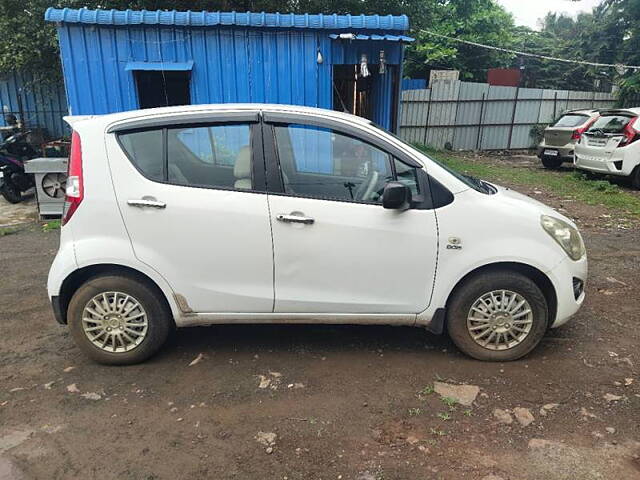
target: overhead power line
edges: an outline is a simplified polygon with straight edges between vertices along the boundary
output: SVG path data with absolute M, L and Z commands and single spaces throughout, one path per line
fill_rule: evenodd
M 457 42 L 482 48 L 514 54 L 516 55 L 536 58 L 553 61 L 591 66 L 615 68 L 622 75 L 626 69 L 636 70 L 640 70 L 640 66 L 619 64 L 613 64 L 593 62 L 555 57 L 527 52 L 523 52 L 515 50 L 483 44 L 444 35 L 427 30 L 421 29 L 420 32 L 437 37 Z

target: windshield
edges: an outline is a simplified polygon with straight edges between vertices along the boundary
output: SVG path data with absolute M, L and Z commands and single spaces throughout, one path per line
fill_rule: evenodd
M 568 114 L 561 116 L 556 123 L 551 126 L 554 127 L 576 127 L 582 124 L 589 118 L 587 115 L 575 114 Z
M 599 133 L 610 134 L 621 133 L 625 127 L 633 117 L 622 115 L 617 115 L 605 115 L 600 117 L 590 128 L 587 133 Z
M 487 182 L 470 175 L 463 174 L 455 170 L 443 163 L 431 157 L 427 157 L 427 156 L 423 154 L 427 158 L 441 167 L 471 188 L 479 192 L 487 194 L 493 194 L 497 192 L 497 190 L 494 186 Z
M 385 134 L 390 135 L 399 141 L 408 149 L 417 155 L 422 157 L 436 164 L 460 181 L 469 187 L 479 192 L 487 194 L 493 194 L 497 192 L 497 190 L 494 186 L 487 182 L 478 178 L 458 172 L 442 162 L 437 160 L 426 154 L 420 149 L 409 144 L 395 134 L 383 129 L 371 121 L 371 125 L 372 125 L 385 133 Z

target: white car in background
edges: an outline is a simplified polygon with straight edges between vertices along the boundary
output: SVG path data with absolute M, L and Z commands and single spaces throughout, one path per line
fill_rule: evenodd
M 574 163 L 576 168 L 595 173 L 629 177 L 634 188 L 640 189 L 640 140 L 640 119 L 640 108 L 631 108 L 601 111 L 600 116 L 580 138 L 575 148 L 575 156 Z
M 162 108 L 66 119 L 73 130 L 65 211 L 59 250 L 49 272 L 48 291 L 57 321 L 68 325 L 78 346 L 99 363 L 126 364 L 143 361 L 158 350 L 173 327 L 226 323 L 312 323 L 418 325 L 438 334 L 446 330 L 461 350 L 478 359 L 496 361 L 516 360 L 534 349 L 548 329 L 564 324 L 582 305 L 588 265 L 583 241 L 574 223 L 556 211 L 521 194 L 451 171 L 367 120 L 334 111 L 282 105 L 230 104 Z

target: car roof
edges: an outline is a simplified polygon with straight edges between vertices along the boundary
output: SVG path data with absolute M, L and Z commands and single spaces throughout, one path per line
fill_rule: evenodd
M 93 121 L 100 121 L 106 124 L 152 116 L 164 117 L 168 116 L 188 113 L 207 112 L 216 113 L 245 111 L 249 112 L 262 111 L 289 113 L 299 113 L 332 118 L 365 125 L 373 125 L 370 120 L 347 113 L 326 109 L 293 105 L 250 103 L 229 103 L 225 104 L 204 104 L 166 107 L 134 110 L 101 115 L 79 116 L 67 116 L 63 119 L 71 126 L 78 122 Z
M 573 110 L 569 110 L 564 112 L 563 115 L 572 114 L 580 114 L 589 115 L 594 114 L 600 112 L 596 109 L 577 109 Z
M 604 109 L 600 111 L 601 115 L 606 115 L 625 114 L 640 115 L 640 107 L 634 107 L 632 108 L 609 109 Z

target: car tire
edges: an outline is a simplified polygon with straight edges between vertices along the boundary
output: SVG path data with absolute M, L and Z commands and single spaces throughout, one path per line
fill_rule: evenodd
M 97 363 L 112 365 L 128 365 L 142 362 L 156 353 L 165 342 L 173 326 L 170 310 L 158 290 L 136 277 L 117 274 L 109 274 L 91 278 L 75 292 L 68 306 L 67 315 L 68 324 L 73 338 L 81 350 Z M 102 331 L 104 336 L 96 338 Z M 93 302 L 98 297 L 97 303 Z
M 559 169 L 563 162 L 561 159 L 549 157 L 544 157 L 544 155 L 541 159 L 543 166 L 548 169 Z
M 630 179 L 631 177 L 631 186 L 635 189 L 640 190 L 640 165 L 635 167 L 631 174 Z
M 518 272 L 507 270 L 500 270 L 476 275 L 466 280 L 455 291 L 447 306 L 447 330 L 452 340 L 461 351 L 478 360 L 498 362 L 515 360 L 524 356 L 536 347 L 546 332 L 548 323 L 548 306 L 544 295 L 538 286 L 528 277 Z M 480 300 L 493 293 L 504 313 L 497 309 L 494 317 L 484 318 L 490 313 L 477 313 L 472 307 L 483 309 Z M 511 309 L 518 305 L 521 298 L 527 302 L 521 308 L 512 314 L 506 313 L 509 309 L 499 303 L 509 301 L 515 299 Z M 504 344 L 495 345 L 493 340 L 486 346 L 481 345 L 492 335 L 504 340 Z M 485 334 L 489 333 L 481 339 L 475 341 L 472 335 Z M 483 319 L 479 321 L 471 320 L 475 315 Z M 530 313 L 523 316 L 529 306 Z M 519 330 L 528 330 L 525 335 Z M 485 329 L 485 319 L 488 330 Z M 512 345 L 508 342 L 510 337 Z

